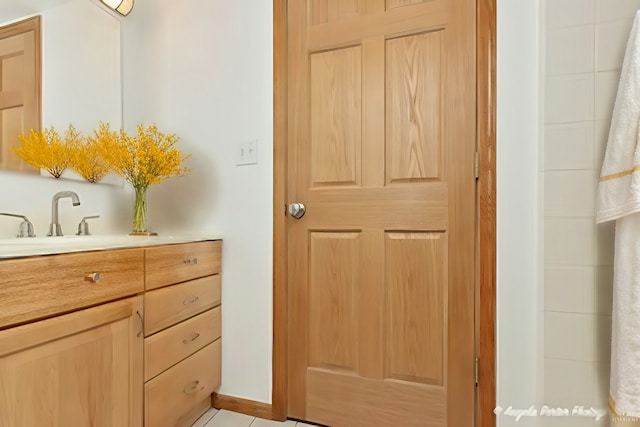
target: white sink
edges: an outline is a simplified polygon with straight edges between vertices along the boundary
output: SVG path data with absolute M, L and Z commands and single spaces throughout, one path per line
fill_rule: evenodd
M 119 235 L 95 235 L 85 236 L 67 235 L 69 236 L 0 239 L 0 259 L 13 258 L 32 256 L 84 251 L 156 245 L 161 244 L 183 243 L 203 240 L 222 239 L 222 235 L 192 236 L 141 236 Z

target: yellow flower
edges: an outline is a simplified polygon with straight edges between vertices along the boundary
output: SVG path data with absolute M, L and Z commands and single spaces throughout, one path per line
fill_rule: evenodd
M 62 138 L 53 126 L 40 131 L 32 130 L 26 135 L 19 135 L 21 146 L 14 148 L 14 152 L 26 162 L 37 168 L 46 169 L 54 178 L 59 178 L 65 169 L 70 165 L 76 149 L 80 143 L 81 139 L 80 134 L 71 124 Z
M 173 176 L 183 176 L 192 169 L 182 166 L 182 162 L 188 159 L 191 155 L 184 156 L 175 146 L 179 139 L 175 134 L 165 134 L 158 131 L 157 126 L 151 125 L 146 128 L 142 125 L 138 125 L 136 136 L 128 135 L 123 129 L 118 133 L 109 131 L 108 125 L 100 124 L 100 129 L 104 135 L 100 140 L 99 151 L 114 172 L 121 176 L 135 188 L 146 188 L 150 185 L 159 183 Z

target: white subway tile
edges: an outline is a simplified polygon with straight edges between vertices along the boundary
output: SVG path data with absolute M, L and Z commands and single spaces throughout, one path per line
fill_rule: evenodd
M 632 24 L 632 20 L 622 20 L 599 24 L 595 26 L 596 42 L 595 54 L 596 62 L 596 71 L 621 70 L 627 42 Z
M 600 314 L 611 315 L 612 311 L 613 285 L 613 266 L 597 266 L 595 270 L 594 297 L 594 312 Z
M 597 0 L 596 7 L 596 22 L 602 22 L 623 19 L 632 19 L 635 15 L 637 10 L 640 9 L 640 0 Z
M 587 25 L 585 26 L 571 27 L 551 30 L 547 32 L 546 51 L 546 71 L 548 75 L 586 73 L 594 71 L 594 60 L 595 54 L 594 43 L 595 25 Z
M 608 406 L 609 388 L 610 390 L 610 362 L 598 363 L 594 364 L 594 408 L 602 409 L 606 409 Z
M 587 344 L 592 346 L 593 351 L 591 361 L 598 362 L 609 363 L 611 356 L 611 316 L 599 315 L 593 315 L 592 320 L 593 327 L 589 338 L 593 342 Z
M 593 363 L 557 359 L 553 358 L 545 358 L 544 363 L 545 368 L 544 379 L 544 400 L 545 404 L 555 407 L 565 407 L 572 408 L 576 405 L 591 406 L 593 402 L 593 392 L 594 374 Z
M 620 72 L 614 71 L 596 72 L 595 83 L 595 120 L 610 120 L 612 116 L 618 84 L 620 77 Z
M 595 273 L 593 268 L 589 267 L 555 267 L 555 268 L 545 268 L 544 307 L 545 311 L 549 311 L 573 313 L 592 313 L 594 305 L 594 289 Z
M 593 169 L 594 165 L 594 122 L 590 121 L 585 122 L 562 124 L 553 124 L 545 126 L 544 166 L 546 171 L 557 170 L 584 170 Z
M 605 120 L 599 120 L 595 121 L 594 132 L 594 147 L 595 151 L 594 154 L 595 168 L 598 173 L 600 172 L 604 159 L 610 126 L 610 118 Z
M 546 3 L 546 22 L 547 28 L 556 28 L 580 25 L 595 23 L 595 0 L 548 0 Z
M 593 217 L 595 214 L 595 202 L 597 178 L 595 172 L 591 170 L 585 171 L 553 171 L 545 172 L 544 176 L 545 180 L 544 189 L 544 210 L 545 216 L 586 217 Z
M 588 73 L 586 74 L 580 74 L 561 76 L 548 76 L 546 83 L 545 114 L 545 123 L 556 123 L 577 122 L 593 120 L 594 114 L 594 73 Z
M 591 315 L 571 313 L 545 312 L 544 326 L 545 330 L 544 353 L 545 357 L 582 361 L 591 360 L 593 352 L 586 334 L 587 329 L 593 329 L 593 323 L 588 321 Z
M 596 265 L 603 266 L 612 266 L 614 261 L 615 226 L 615 222 L 611 221 L 603 224 L 598 224 L 596 230 L 596 239 L 595 243 L 596 247 Z
M 544 250 L 545 264 L 548 266 L 590 266 L 594 265 L 594 254 L 595 230 L 594 219 L 575 219 L 545 218 L 544 231 Z

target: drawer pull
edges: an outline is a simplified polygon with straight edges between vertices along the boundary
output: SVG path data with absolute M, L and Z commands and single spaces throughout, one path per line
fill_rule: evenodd
M 144 321 L 142 316 L 139 311 L 136 311 L 136 313 L 140 320 L 141 325 L 141 329 L 140 330 L 137 334 L 136 336 L 139 337 L 143 334 L 144 328 Z
M 199 297 L 197 296 L 193 296 L 195 297 L 188 298 L 184 300 L 183 301 L 183 305 L 189 305 L 194 303 L 198 301 L 199 299 Z
M 198 264 L 198 258 L 196 257 L 192 258 L 190 258 L 183 260 L 183 263 L 186 264 Z
M 198 333 L 194 333 L 196 334 L 192 335 L 190 339 L 188 338 L 187 338 L 182 341 L 184 344 L 188 344 L 194 341 L 199 338 L 200 334 Z
M 94 282 L 94 283 L 100 280 L 100 273 L 96 272 L 92 273 L 91 273 L 85 276 L 85 280 L 92 282 Z
M 184 387 L 183 392 L 186 394 L 192 394 L 198 391 L 199 381 L 200 380 L 195 380 L 188 385 Z

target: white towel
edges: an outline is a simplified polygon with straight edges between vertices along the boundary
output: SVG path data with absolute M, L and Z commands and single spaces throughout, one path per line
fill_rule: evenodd
M 612 343 L 610 387 L 610 405 L 615 414 L 640 418 L 640 146 L 639 142 L 640 102 L 640 10 L 636 15 L 632 30 L 628 41 L 613 114 L 598 190 L 596 222 L 616 220 L 614 268 L 614 288 L 612 318 Z
M 625 215 L 640 211 L 640 147 L 638 143 L 638 136 L 640 116 L 640 10 L 636 15 L 628 41 L 615 103 L 608 141 L 598 189 L 598 206 L 596 217 L 598 223 L 617 219 Z

